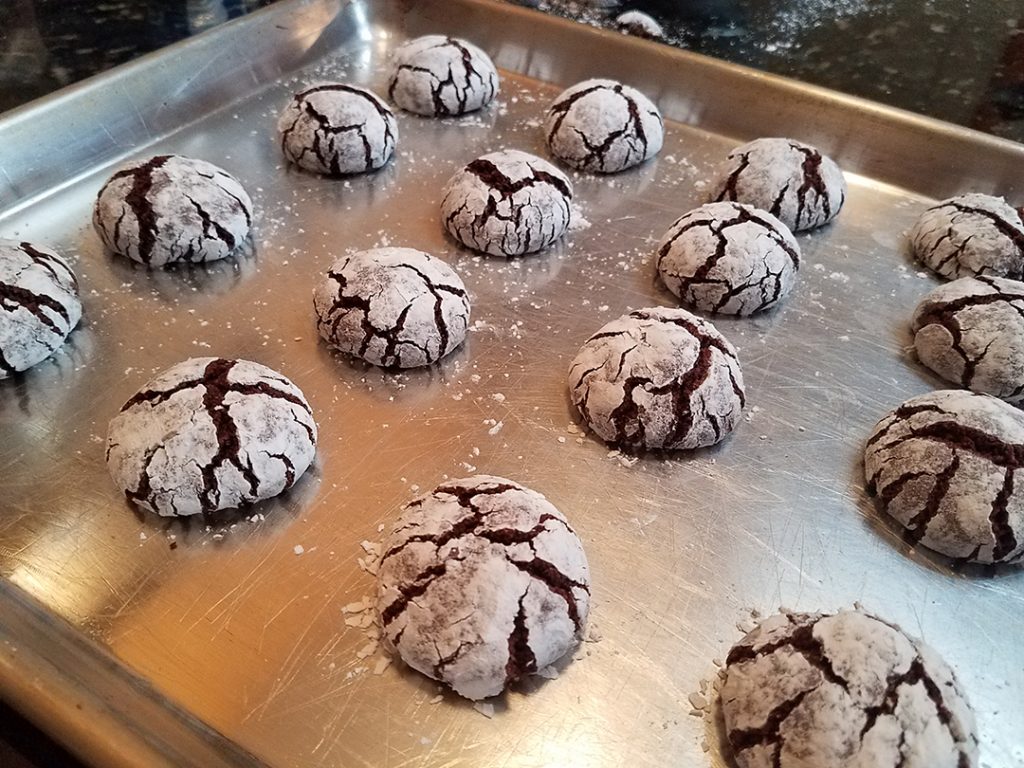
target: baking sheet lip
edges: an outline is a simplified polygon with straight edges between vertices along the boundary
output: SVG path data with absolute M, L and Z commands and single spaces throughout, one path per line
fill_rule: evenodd
M 268 764 L 163 694 L 114 655 L 83 632 L 74 629 L 70 624 L 4 575 L 0 580 L 0 604 L 21 614 L 21 622 L 30 624 L 32 632 L 55 636 L 74 646 L 74 651 L 100 668 L 105 679 L 115 679 L 130 691 L 158 706 L 178 728 L 209 746 L 212 753 L 223 759 L 222 765 L 262 768 Z M 49 683 L 70 693 L 81 692 L 90 697 L 109 718 L 139 738 L 148 748 L 159 751 L 166 738 L 157 734 L 141 719 L 127 721 L 106 703 L 108 699 L 103 692 L 86 687 L 81 679 L 68 671 L 67 666 L 34 651 L 27 633 L 17 633 L 5 623 L 0 629 L 0 638 L 8 639 L 9 658 L 21 663 L 9 664 L 16 673 L 21 668 L 21 679 L 29 679 L 30 672 L 33 687 L 42 689 Z M 98 735 L 92 744 L 79 744 L 71 734 L 61 739 L 62 725 L 70 722 L 81 712 L 78 697 L 72 695 L 64 699 L 49 697 L 53 704 L 42 708 L 47 721 L 34 723 L 42 730 L 53 735 L 69 750 L 83 759 L 104 741 Z M 39 665 L 30 664 L 33 658 L 41 660 L 46 678 L 41 679 Z M 115 757 L 130 760 L 146 756 L 120 754 Z M 0 693 L 9 694 L 6 688 L 0 675 Z M 78 729 L 70 729 L 72 735 Z

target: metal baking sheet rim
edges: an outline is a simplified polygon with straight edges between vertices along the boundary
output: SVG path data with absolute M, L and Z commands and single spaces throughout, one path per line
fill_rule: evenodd
M 157 695 L 105 651 L 6 580 L 0 587 L 0 603 L 6 616 L 0 634 L 5 643 L 0 663 L 0 692 L 83 758 L 103 765 L 199 764 L 208 765 L 254 765 L 256 759 Z M 636 73 L 652 58 L 662 64 L 652 70 L 676 67 L 687 72 L 709 72 L 726 81 L 743 95 L 759 91 L 787 97 L 798 103 L 792 109 L 836 110 L 836 123 L 847 122 L 851 130 L 891 130 L 907 132 L 913 142 L 928 139 L 928 148 L 910 146 L 907 165 L 896 169 L 869 154 L 850 156 L 831 141 L 836 134 L 824 130 L 818 140 L 848 168 L 899 187 L 911 187 L 937 198 L 973 180 L 975 187 L 1003 194 L 1018 190 L 1019 180 L 1009 172 L 1024 160 L 1024 146 L 865 101 L 646 42 L 634 40 L 486 0 L 458 0 L 454 3 L 408 2 L 406 13 L 425 15 L 411 26 L 430 25 L 430 11 L 449 15 L 454 4 L 471 13 L 516 20 L 511 31 L 524 37 L 528 31 L 565 34 L 600 42 L 606 49 L 635 52 Z M 111 97 L 103 92 L 119 81 L 154 73 L 171 58 L 199 53 L 216 65 L 222 41 L 238 43 L 272 25 L 274 20 L 305 11 L 324 25 L 351 3 L 314 0 L 287 0 L 258 13 L 23 107 L 0 120 L 0 136 L 10 137 L 6 159 L 0 162 L 0 207 L 12 213 L 61 185 L 29 164 L 11 168 L 9 157 L 35 157 L 32 126 L 68 109 L 81 111 L 84 105 Z M 108 164 L 182 126 L 179 111 L 164 129 L 147 125 L 148 141 L 126 145 L 116 136 L 102 137 L 90 150 L 90 169 L 97 163 Z M 667 116 L 714 132 L 727 120 L 712 103 L 700 106 L 700 98 L 665 109 Z M 751 138 L 792 119 L 792 113 L 760 105 L 747 125 L 728 124 L 737 138 Z M 577 75 L 530 65 L 522 68 L 499 55 L 497 65 L 532 77 L 567 84 Z M 43 650 L 90 664 L 90 673 L 76 679 Z M 300 44 L 266 72 L 284 74 L 302 62 L 306 50 Z M 932 164 L 941 164 L 948 176 L 933 189 L 921 183 Z M 149 722 L 137 716 L 148 700 L 166 711 L 166 719 L 151 709 Z M 46 645 L 48 635 L 72 645 Z M 262 81 L 253 73 L 254 86 L 272 81 L 273 75 Z M 95 685 L 108 685 L 108 691 L 97 691 Z M 83 720 L 83 707 L 94 719 Z M 304 40 L 317 37 L 313 27 Z M 126 727 L 138 736 L 124 737 Z M 909 167 L 914 177 L 900 176 Z

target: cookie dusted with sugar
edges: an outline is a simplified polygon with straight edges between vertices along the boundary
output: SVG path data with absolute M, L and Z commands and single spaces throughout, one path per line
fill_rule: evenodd
M 185 516 L 244 506 L 281 494 L 298 480 L 314 459 L 317 431 L 311 410 L 301 391 L 289 379 L 258 363 L 217 358 L 194 358 L 175 365 L 160 374 L 128 400 L 109 425 L 106 458 L 111 475 L 128 500 L 140 508 L 166 516 Z
M 726 734 L 740 768 L 975 768 L 978 764 L 978 743 L 974 715 L 952 670 L 931 648 L 905 634 L 900 628 L 862 612 L 849 610 L 832 615 L 788 613 L 768 617 L 729 651 L 721 693 Z
M 295 94 L 283 111 L 278 122 L 281 149 L 286 159 L 302 168 L 313 172 L 336 177 L 373 171 L 387 163 L 395 149 L 398 133 L 395 117 L 383 101 L 369 90 L 345 84 L 327 83 L 314 86 Z
M 93 212 L 93 226 L 109 250 L 143 264 L 154 267 L 183 262 L 187 263 L 213 261 L 229 256 L 248 236 L 252 221 L 252 201 L 235 178 L 216 166 L 204 161 L 173 155 L 159 155 L 121 168 L 108 180 L 99 193 Z
M 800 261 L 800 248 L 788 228 L 772 215 L 741 203 L 719 202 L 704 205 L 686 214 L 674 223 L 659 244 L 656 253 L 658 273 L 668 289 L 686 304 L 702 311 L 725 314 L 747 315 L 773 308 L 789 294 L 795 282 Z
M 910 399 L 881 419 L 867 442 L 864 454 L 865 475 L 869 492 L 876 495 L 880 508 L 906 528 L 905 538 L 956 559 L 981 563 L 1020 563 L 1024 558 L 1024 485 L 1019 474 L 1024 465 L 1024 413 L 994 397 L 961 390 L 943 390 Z
M 593 79 L 578 83 L 560 94 L 548 109 L 545 124 L 546 142 L 552 154 L 570 166 L 580 170 L 604 173 L 616 173 L 641 163 L 657 154 L 662 147 L 664 131 L 662 117 L 656 106 L 645 96 L 635 89 L 613 80 Z
M 25 371 L 48 357 L 64 344 L 67 337 L 79 322 L 82 312 L 76 276 L 64 259 L 48 248 L 22 241 L 0 239 L 0 379 Z
M 378 575 L 378 609 L 386 645 L 414 669 L 445 684 L 464 697 L 477 700 L 499 694 L 512 683 L 547 667 L 570 651 L 580 641 L 589 610 L 589 570 L 583 546 L 561 512 L 538 493 L 501 477 L 479 475 L 444 483 L 428 495 L 413 500 L 402 511 L 385 540 Z
M 948 199 L 928 209 L 919 217 L 910 233 L 911 245 L 916 258 L 942 276 L 952 279 L 965 276 L 988 275 L 1024 280 L 1024 226 L 1019 211 L 1007 204 L 1003 198 L 976 193 L 972 193 Z
M 504 150 L 485 155 L 471 162 L 452 177 L 445 187 L 441 208 L 442 222 L 446 230 L 457 240 L 469 248 L 498 256 L 513 257 L 542 250 L 560 239 L 568 229 L 571 219 L 572 187 L 567 177 L 550 163 L 534 155 L 516 150 Z
M 809 230 L 825 225 L 838 215 L 844 204 L 848 187 L 839 167 L 815 147 L 787 138 L 761 138 L 731 150 L 712 185 L 711 200 L 741 202 L 771 213 L 793 231 Z
M 459 275 L 445 262 L 415 249 L 389 247 L 374 249 L 343 257 L 334 263 L 313 293 L 319 333 L 330 345 L 382 367 L 407 368 L 432 364 L 459 346 L 465 338 L 470 317 L 470 305 L 466 289 Z
M 585 424 L 604 440 L 622 448 L 691 449 L 712 445 L 724 439 L 738 423 L 745 403 L 742 374 L 735 349 L 712 324 L 681 309 L 653 308 L 636 310 L 607 324 L 585 342 L 570 365 L 568 380 L 571 397 Z
M 473 44 L 461 39 L 439 35 L 429 35 L 414 39 L 398 47 L 392 56 L 392 69 L 388 90 L 389 99 L 403 109 L 420 115 L 437 117 L 456 116 L 475 111 L 490 103 L 499 90 L 499 78 L 493 63 L 486 53 Z
M 997 277 L 982 276 L 977 278 L 965 277 L 936 288 L 921 301 L 912 317 L 917 357 L 926 365 L 948 381 L 977 392 L 991 394 L 1011 402 L 1024 401 L 1024 283 Z

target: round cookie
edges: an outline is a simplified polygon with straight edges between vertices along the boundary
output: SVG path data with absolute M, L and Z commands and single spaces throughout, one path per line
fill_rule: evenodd
M 640 11 L 632 10 L 618 15 L 615 19 L 616 28 L 623 33 L 653 40 L 662 40 L 665 36 L 664 29 L 657 21 L 647 14 Z
M 392 156 L 397 141 L 397 125 L 394 115 L 381 99 L 369 90 L 345 84 L 328 83 L 315 86 L 295 94 L 280 116 L 278 126 L 282 152 L 289 161 L 309 171 L 335 177 L 372 171 L 382 167 Z
M 1003 198 L 976 193 L 972 193 L 948 199 L 926 210 L 917 220 L 910 233 L 912 250 L 918 259 L 940 275 L 951 279 L 964 276 L 991 275 L 1024 281 L 1024 225 L 1020 212 L 1007 204 Z
M 880 508 L 904 526 L 906 539 L 960 560 L 983 563 L 1020 563 L 1024 558 L 1024 483 L 1018 473 L 1024 465 L 1024 413 L 996 398 L 963 390 L 943 390 L 910 399 L 880 421 L 867 442 L 864 455 L 865 475 L 869 492 L 877 495 Z
M 314 302 L 320 335 L 332 346 L 379 366 L 401 368 L 430 365 L 458 347 L 465 339 L 470 313 L 468 296 L 461 278 L 447 263 L 414 249 L 389 247 L 360 252 L 337 260 L 314 291 Z
M 658 273 L 669 290 L 688 305 L 702 311 L 725 314 L 748 315 L 774 307 L 790 293 L 795 282 L 800 260 L 800 249 L 790 231 L 772 215 L 740 203 L 719 202 L 704 205 L 686 214 L 675 222 L 659 243 L 656 253 Z
M 504 150 L 482 156 L 458 171 L 446 184 L 441 209 L 442 221 L 447 231 L 457 240 L 469 248 L 498 256 L 513 257 L 542 250 L 561 238 L 568 228 L 571 217 L 572 188 L 568 178 L 550 163 L 534 155 L 516 150 Z
M 128 400 L 109 425 L 106 458 L 111 475 L 128 500 L 140 508 L 166 516 L 185 516 L 243 506 L 275 496 L 292 486 L 314 458 L 317 430 L 310 408 L 301 391 L 285 377 L 260 364 L 241 360 L 197 358 L 181 362 L 164 371 Z
M 908 636 L 897 627 L 865 613 L 848 610 L 833 615 L 788 613 L 770 616 L 732 648 L 727 658 L 721 697 L 726 733 L 740 768 L 975 768 L 979 756 L 974 715 L 952 670 L 931 648 Z
M 1024 283 L 997 277 L 982 276 L 977 278 L 965 277 L 936 288 L 921 301 L 914 314 L 915 348 L 919 359 L 942 377 L 960 386 L 1015 402 L 1024 401 Z
M 847 186 L 841 171 L 833 161 L 814 147 L 787 138 L 761 138 L 731 150 L 712 185 L 711 200 L 741 202 L 771 213 L 793 231 L 802 231 L 817 228 L 829 222 L 838 215 L 845 201 Z
M 216 166 L 204 161 L 173 155 L 159 155 L 121 168 L 108 180 L 99 193 L 93 212 L 93 224 L 107 248 L 113 252 L 152 267 L 181 262 L 205 262 L 227 257 L 247 238 L 252 222 L 252 204 L 250 198 L 235 178 Z
M 499 91 L 499 78 L 493 63 L 486 53 L 476 46 L 464 40 L 440 35 L 426 35 L 412 40 L 398 47 L 393 54 L 391 75 L 388 90 L 389 99 L 403 109 L 424 116 L 456 116 L 475 111 L 488 104 Z
M 548 109 L 545 122 L 545 134 L 548 147 L 553 155 L 567 164 L 580 170 L 614 174 L 643 162 L 659 152 L 663 142 L 663 121 L 657 107 L 645 96 L 635 89 L 613 80 L 592 79 L 578 83 L 561 93 Z
M 742 375 L 735 349 L 712 324 L 679 308 L 638 309 L 607 324 L 583 344 L 569 368 L 568 381 L 572 400 L 587 425 L 603 440 L 623 448 L 692 449 L 718 443 L 736 426 L 745 403 Z
M 589 570 L 582 544 L 561 513 L 540 494 L 504 478 L 479 475 L 442 484 L 430 494 L 413 500 L 403 510 L 385 540 L 378 575 L 378 611 L 386 645 L 414 669 L 445 684 L 464 697 L 476 700 L 497 695 L 513 682 L 547 667 L 570 651 L 581 638 L 589 607 Z
M 0 239 L 0 380 L 30 368 L 48 357 L 61 346 L 79 321 L 82 313 L 77 280 L 71 268 L 58 254 L 47 248 L 26 242 Z

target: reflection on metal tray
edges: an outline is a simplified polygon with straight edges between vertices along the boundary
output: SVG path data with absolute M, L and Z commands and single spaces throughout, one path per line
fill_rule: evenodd
M 953 573 L 939 559 L 908 552 L 866 499 L 858 464 L 862 440 L 886 409 L 939 383 L 907 356 L 909 311 L 935 282 L 905 256 L 902 234 L 929 198 L 967 189 L 1010 193 L 1024 174 L 1024 151 L 1012 144 L 808 87 L 486 0 L 286 2 L 13 113 L 0 120 L 0 234 L 48 242 L 74 255 L 84 294 L 85 320 L 65 350 L 21 379 L 0 383 L 4 505 L 0 518 L 0 692 L 98 765 L 440 765 L 723 766 L 714 729 L 689 713 L 688 697 L 715 669 L 752 609 L 835 609 L 858 602 L 931 642 L 956 668 L 977 710 L 985 765 L 1020 765 L 1024 653 L 1010 639 L 1024 634 L 1024 573 Z M 739 349 L 750 396 L 746 420 L 726 444 L 690 455 L 621 457 L 591 437 L 576 438 L 565 388 L 565 369 L 583 338 L 627 309 L 672 301 L 653 279 L 650 249 L 674 218 L 700 201 L 711 167 L 738 139 L 785 134 L 821 145 L 850 173 L 850 202 L 835 225 L 799 240 L 805 257 L 796 290 L 783 309 L 761 318 L 715 321 Z M 476 471 L 508 476 L 543 492 L 568 516 L 586 544 L 594 577 L 593 635 L 557 680 L 538 681 L 501 699 L 491 720 L 424 678 L 393 665 L 377 675 L 363 628 L 348 626 L 341 608 L 372 593 L 374 578 L 359 567 L 362 547 L 415 491 Z M 281 370 L 305 391 L 319 419 L 321 440 L 315 469 L 288 496 L 259 508 L 260 515 L 209 528 L 133 515 L 106 475 L 102 452 L 107 420 L 152 373 L 186 357 L 212 354 L 250 358 Z M 544 154 L 538 123 L 546 102 L 567 84 L 596 75 L 618 77 L 648 92 L 669 119 L 666 145 L 657 160 L 613 178 L 573 177 L 584 225 L 548 252 L 509 262 L 471 255 L 444 238 L 437 215 L 441 187 L 454 168 L 487 151 L 511 146 Z M 311 81 L 342 78 L 383 91 L 385 56 L 408 36 L 441 31 L 468 37 L 492 53 L 504 76 L 498 105 L 458 121 L 401 116 L 396 161 L 378 173 L 335 182 L 287 169 L 272 138 L 277 112 L 292 91 Z M 349 363 L 317 342 L 310 295 L 319 273 L 340 252 L 384 243 L 416 246 L 452 262 L 471 290 L 476 324 L 465 347 L 438 367 L 395 375 Z M 89 223 L 91 201 L 116 160 L 157 151 L 182 153 L 217 162 L 242 179 L 259 209 L 252 252 L 205 268 L 151 273 L 105 254 Z

